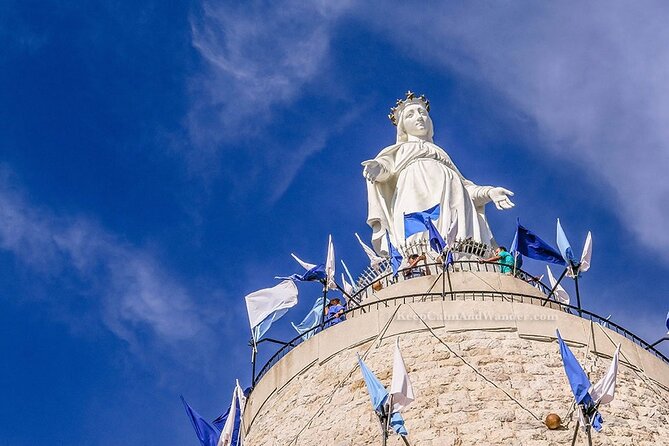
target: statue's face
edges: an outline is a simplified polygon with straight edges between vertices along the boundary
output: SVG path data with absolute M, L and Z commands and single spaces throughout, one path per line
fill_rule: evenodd
M 429 131 L 429 116 L 427 110 L 419 104 L 413 104 L 406 107 L 403 113 L 403 125 L 406 133 L 417 137 L 425 137 Z

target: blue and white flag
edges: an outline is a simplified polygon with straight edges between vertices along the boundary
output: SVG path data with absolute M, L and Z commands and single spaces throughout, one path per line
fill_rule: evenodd
M 383 385 L 374 374 L 366 365 L 359 355 L 358 356 L 359 365 L 371 400 L 372 407 L 376 412 L 381 413 L 384 405 L 388 399 L 389 393 Z
M 323 296 L 320 296 L 315 302 L 312 308 L 298 325 L 291 322 L 291 324 L 296 331 L 301 335 L 303 340 L 306 340 L 313 336 L 316 332 L 315 328 L 319 326 L 322 322 L 324 305 L 323 304 Z
M 566 264 L 565 260 L 557 250 L 544 241 L 531 231 L 521 225 L 518 220 L 515 244 L 512 249 L 524 256 L 533 259 L 562 265 Z
M 410 213 L 404 215 L 405 239 L 416 233 L 424 232 L 427 228 L 427 220 L 429 219 L 436 222 L 440 215 L 440 204 L 438 204 L 433 207 L 424 211 Z
M 319 281 L 321 282 L 327 279 L 326 269 L 324 264 L 319 264 L 308 270 L 302 274 L 293 274 L 289 276 L 275 276 L 275 279 L 281 280 L 310 281 Z
M 335 267 L 336 267 L 334 246 L 332 241 L 332 237 L 333 236 L 329 235 L 328 242 L 328 246 L 325 265 L 326 283 L 327 289 L 332 290 L 336 290 L 337 286 L 335 278 Z
M 602 430 L 602 418 L 599 412 L 595 408 L 595 404 L 589 392 L 592 386 L 587 375 L 569 348 L 560 336 L 559 330 L 556 330 L 561 355 L 565 371 L 577 404 L 581 410 L 582 415 L 588 418 L 589 422 L 596 431 Z M 584 407 L 585 413 L 582 412 Z
M 260 338 L 269 328 L 273 322 L 283 316 L 287 311 L 298 303 L 298 291 L 296 286 L 292 280 L 286 280 L 272 288 L 262 289 L 249 294 L 245 298 L 250 325 L 253 332 L 256 343 Z
M 220 435 L 220 431 L 207 422 L 207 421 L 188 405 L 183 396 L 181 396 L 182 402 L 198 438 L 202 446 L 217 446 Z
M 241 422 L 241 415 L 245 409 L 246 397 L 240 386 L 238 380 L 232 395 L 232 399 L 230 407 L 226 413 L 220 417 L 214 420 L 214 424 L 220 425 L 222 423 L 221 433 L 218 441 L 217 446 L 237 446 L 239 439 L 239 426 Z
M 390 259 L 391 266 L 393 271 L 393 275 L 395 278 L 398 274 L 401 263 L 403 258 L 401 254 L 392 244 L 390 238 L 388 231 L 386 234 Z
M 669 330 L 669 312 L 667 314 L 666 325 L 668 332 Z M 669 335 L 669 332 L 668 333 Z
M 567 261 L 571 265 L 576 265 L 577 261 L 570 244 L 562 227 L 559 218 L 557 220 L 557 234 L 556 241 L 561 254 L 563 259 Z

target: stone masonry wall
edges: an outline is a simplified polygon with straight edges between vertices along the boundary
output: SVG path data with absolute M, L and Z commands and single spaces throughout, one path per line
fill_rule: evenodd
M 422 302 L 393 309 L 380 307 L 333 327 L 303 343 L 277 364 L 259 382 L 251 395 L 244 416 L 246 446 L 325 445 L 329 446 L 380 445 L 380 429 L 357 364 L 356 353 L 367 354 L 365 361 L 387 387 L 390 383 L 394 342 L 399 335 L 403 354 L 416 394 L 416 400 L 404 413 L 411 446 L 499 445 L 570 445 L 576 415 L 567 416 L 573 400 L 554 336 L 557 327 L 595 382 L 607 371 L 615 342 L 623 343 L 616 398 L 610 405 L 602 407 L 604 430 L 600 433 L 593 432 L 593 445 L 669 445 L 669 367 L 627 340 L 596 324 L 548 307 L 510 302 L 454 302 Z M 561 416 L 568 429 L 549 431 L 543 423 L 545 416 L 552 412 Z M 412 308 L 428 319 L 435 335 L 411 318 Z M 404 444 L 395 436 L 389 439 L 388 445 Z M 588 444 L 581 431 L 577 444 Z M 462 316 L 452 321 L 445 318 L 449 313 Z M 488 318 L 486 314 L 514 317 Z

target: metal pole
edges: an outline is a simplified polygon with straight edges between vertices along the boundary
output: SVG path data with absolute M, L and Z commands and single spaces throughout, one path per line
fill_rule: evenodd
M 574 280 L 575 282 L 575 288 L 577 300 L 577 305 L 579 313 L 579 316 L 582 317 L 582 310 L 580 297 L 578 275 L 578 269 L 576 269 L 575 274 Z
M 568 266 L 563 272 L 557 281 L 555 285 L 551 290 L 546 300 L 542 304 L 542 306 L 545 306 L 548 300 L 550 300 L 561 281 L 565 276 L 568 270 Z
M 323 304 L 321 314 L 321 330 L 325 329 L 324 328 L 325 320 L 325 312 L 328 287 L 327 280 L 326 278 L 323 282 L 322 280 L 323 286 Z
M 252 387 L 255 387 L 256 381 L 256 360 L 257 346 L 254 338 L 252 338 Z
M 578 431 L 578 430 L 580 426 L 580 420 L 577 419 L 574 432 L 572 439 L 571 446 L 574 446 L 576 442 Z
M 588 441 L 588 446 L 592 446 L 591 430 L 591 426 L 589 424 L 586 428 L 586 430 Z
M 646 347 L 646 351 L 647 350 L 654 347 L 662 342 L 666 340 L 669 340 L 669 332 L 668 335 L 666 335 L 662 338 Z

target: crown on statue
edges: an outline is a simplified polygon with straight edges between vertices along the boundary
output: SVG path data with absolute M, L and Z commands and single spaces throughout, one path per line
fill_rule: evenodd
M 388 116 L 393 125 L 397 126 L 399 116 L 402 110 L 407 106 L 413 104 L 420 104 L 425 107 L 428 112 L 430 111 L 430 105 L 429 100 L 424 96 L 426 95 L 417 96 L 411 91 L 407 91 L 405 99 L 398 99 L 396 102 L 396 106 L 391 108 L 390 114 Z

